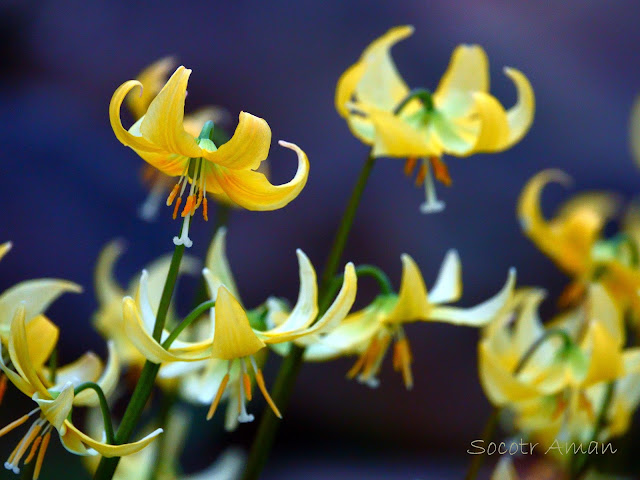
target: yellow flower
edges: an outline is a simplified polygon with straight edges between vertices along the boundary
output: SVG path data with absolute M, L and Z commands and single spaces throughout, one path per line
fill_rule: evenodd
M 346 119 L 353 134 L 367 145 L 371 145 L 373 157 L 382 156 L 408 158 L 405 173 L 411 174 L 419 157 L 424 159 L 416 180 L 416 184 L 425 184 L 427 200 L 420 208 L 424 213 L 442 210 L 444 204 L 436 199 L 431 171 L 432 167 L 437 179 L 448 185 L 451 181 L 446 166 L 441 159 L 443 153 L 461 157 L 481 152 L 499 152 L 509 148 L 520 140 L 530 128 L 535 110 L 535 99 L 530 83 L 520 71 L 505 67 L 505 73 L 515 84 L 518 94 L 517 104 L 507 111 L 489 92 L 488 60 L 484 50 L 479 45 L 460 45 L 454 51 L 447 69 L 434 93 L 423 90 L 410 90 L 398 72 L 390 54 L 390 48 L 413 33 L 412 26 L 399 26 L 392 29 L 369 45 L 358 61 L 345 72 L 338 81 L 335 102 L 338 113 Z
M 138 277 L 134 278 L 126 289 L 121 286 L 114 277 L 114 268 L 117 261 L 124 251 L 123 243 L 119 241 L 112 241 L 105 246 L 99 255 L 94 275 L 95 292 L 98 303 L 98 310 L 94 313 L 93 325 L 105 339 L 112 341 L 122 364 L 128 366 L 142 366 L 146 360 L 134 346 L 125 334 L 122 316 L 122 301 L 125 296 L 135 296 L 139 287 Z M 149 302 L 153 311 L 157 311 L 171 260 L 171 255 L 166 255 L 157 259 L 146 267 L 148 278 L 148 288 Z M 184 256 L 180 265 L 180 273 L 196 274 L 198 268 L 198 263 L 196 259 L 190 256 Z M 170 321 L 175 318 L 175 313 L 171 307 L 168 314 Z
M 39 349 L 37 342 L 30 345 L 27 339 L 26 322 L 26 309 L 22 304 L 17 309 L 12 321 L 8 349 L 11 368 L 5 361 L 0 351 L 0 367 L 4 373 L 17 388 L 37 403 L 37 407 L 27 414 L 0 430 L 0 436 L 4 435 L 28 421 L 33 416 L 37 416 L 30 428 L 6 462 L 5 467 L 19 474 L 19 465 L 25 455 L 24 463 L 28 463 L 37 455 L 34 479 L 38 478 L 52 430 L 56 429 L 65 448 L 69 451 L 78 455 L 102 455 L 108 457 L 129 455 L 140 450 L 150 443 L 163 430 L 159 429 L 138 442 L 120 445 L 110 445 L 87 436 L 75 427 L 70 418 L 73 407 L 84 406 L 97 406 L 99 401 L 97 394 L 91 390 L 84 390 L 76 395 L 73 390 L 84 382 L 95 382 L 108 395 L 116 388 L 119 374 L 119 363 L 113 347 L 109 344 L 109 361 L 103 369 L 101 360 L 92 353 L 88 353 L 71 364 L 57 370 L 55 385 L 48 381 L 45 376 L 39 376 L 31 361 L 30 348 Z
M 133 343 L 147 359 L 155 363 L 196 362 L 213 359 L 226 361 L 226 371 L 220 380 L 207 417 L 212 417 L 233 376 L 238 380 L 238 422 L 251 422 L 254 416 L 246 412 L 245 400 L 252 397 L 249 370 L 253 370 L 253 375 L 259 388 L 276 415 L 281 415 L 267 392 L 262 373 L 253 356 L 266 346 L 290 341 L 313 335 L 319 335 L 332 330 L 346 317 L 355 299 L 357 280 L 354 267 L 350 262 L 346 265 L 342 288 L 325 314 L 314 322 L 318 314 L 316 273 L 311 263 L 301 250 L 297 250 L 300 279 L 300 293 L 295 307 L 282 323 L 266 330 L 252 328 L 248 314 L 240 302 L 224 251 L 225 229 L 221 229 L 216 235 L 207 259 L 207 266 L 203 271 L 212 299 L 216 302 L 210 316 L 213 339 L 192 342 L 176 340 L 167 350 L 150 335 L 156 319 L 148 305 L 148 299 L 145 293 L 147 280 L 144 272 L 140 281 L 140 294 L 137 302 L 130 298 L 125 298 L 123 303 L 125 330 Z M 216 362 L 210 366 L 220 374 L 220 364 Z M 170 334 L 166 330 L 162 335 L 162 343 Z M 173 372 L 178 375 L 182 366 L 178 366 Z M 189 367 L 184 367 L 184 372 L 192 371 Z M 241 368 L 233 370 L 237 364 Z
M 179 178 L 167 201 L 169 206 L 178 197 L 174 211 L 176 215 L 187 184 L 192 183 L 181 215 L 185 218 L 182 236 L 173 240 L 178 244 L 192 245 L 188 235 L 189 219 L 202 203 L 205 219 L 207 215 L 206 192 L 225 195 L 238 205 L 251 210 L 272 210 L 284 207 L 298 195 L 306 183 L 309 165 L 306 154 L 294 144 L 281 141 L 280 145 L 295 151 L 298 156 L 298 168 L 295 176 L 290 182 L 277 186 L 272 185 L 263 174 L 255 171 L 268 156 L 271 140 L 271 131 L 265 120 L 245 112 L 240 113 L 239 123 L 232 138 L 223 145 L 215 145 L 209 137 L 213 124 L 207 122 L 198 138 L 186 131 L 184 124 L 184 108 L 187 84 L 191 71 L 180 66 L 151 103 L 145 115 L 141 118 L 127 131 L 122 125 L 120 119 L 120 108 L 124 99 L 131 90 L 142 85 L 137 80 L 127 81 L 116 90 L 110 103 L 110 121 L 116 137 L 125 145 L 130 147 L 147 162 L 168 175 Z
M 399 294 L 392 293 L 380 295 L 367 308 L 349 315 L 336 329 L 310 343 L 305 353 L 305 359 L 311 361 L 323 361 L 343 355 L 359 355 L 359 359 L 347 375 L 352 378 L 358 375 L 358 380 L 375 388 L 379 383 L 377 376 L 391 341 L 395 340 L 393 359 L 394 370 L 401 371 L 407 390 L 413 387 L 413 376 L 411 370 L 412 357 L 408 340 L 404 332 L 403 324 L 418 321 L 440 321 L 458 325 L 480 327 L 491 321 L 510 299 L 515 281 L 515 270 L 511 270 L 504 286 L 495 296 L 478 305 L 468 308 L 461 308 L 445 305 L 459 300 L 462 293 L 461 266 L 457 252 L 450 249 L 444 260 L 434 286 L 428 295 L 424 280 L 414 260 L 407 254 L 402 255 L 403 270 Z

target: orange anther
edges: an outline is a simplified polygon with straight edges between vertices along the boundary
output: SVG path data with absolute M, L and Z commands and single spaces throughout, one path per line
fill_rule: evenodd
M 173 219 L 176 219 L 178 210 L 182 201 L 182 197 L 179 197 L 175 205 L 173 213 Z
M 208 221 L 208 204 L 206 196 L 203 199 L 203 216 L 205 221 Z
M 413 378 L 411 368 L 411 364 L 413 360 L 412 354 L 406 337 L 400 338 L 402 339 L 397 340 L 394 346 L 393 361 L 394 370 L 401 371 L 406 388 L 410 390 L 413 386 Z
M 173 202 L 179 190 L 180 186 L 180 184 L 179 183 L 174 186 L 167 199 L 166 204 L 168 206 L 170 206 Z
M 262 373 L 259 368 L 256 372 L 256 382 L 265 399 L 275 415 L 279 418 L 282 418 L 282 415 L 269 394 L 266 388 L 264 380 Z
M 39 436 L 40 437 L 37 437 L 33 444 L 30 452 L 28 456 L 24 462 L 25 465 L 29 463 L 33 458 L 41 442 L 43 437 Z
M 452 182 L 451 178 L 449 174 L 448 168 L 444 162 L 438 157 L 434 156 L 430 157 L 431 166 L 433 166 L 435 178 L 446 186 L 451 186 Z
M 247 372 L 244 372 L 242 380 L 243 380 L 244 387 L 246 395 L 248 401 L 252 401 L 252 387 L 251 383 L 250 378 Z
M 206 417 L 208 421 L 212 418 L 229 381 L 229 374 L 227 373 L 224 377 L 213 400 L 209 410 Z
M 189 195 L 186 202 L 183 210 L 181 214 L 182 217 L 184 217 L 191 213 L 195 202 L 195 195 Z
M 415 181 L 415 186 L 419 186 L 423 185 L 424 182 L 426 177 L 427 171 L 427 167 L 424 163 L 419 167 L 418 172 Z
M 415 157 L 408 157 L 406 161 L 404 167 L 404 173 L 406 176 L 410 176 L 413 172 L 416 166 L 417 162 L 417 158 Z
M 34 475 L 32 480 L 38 480 L 44 458 L 51 436 L 51 432 L 48 432 L 44 437 L 42 444 L 37 457 Z
M 2 400 L 6 391 L 7 387 L 8 377 L 7 379 L 6 375 L 0 374 L 0 405 L 2 402 Z

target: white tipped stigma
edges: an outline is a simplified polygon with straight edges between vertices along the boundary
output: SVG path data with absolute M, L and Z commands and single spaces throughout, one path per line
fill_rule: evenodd
M 377 377 L 373 376 L 363 377 L 365 376 L 359 375 L 357 379 L 359 383 L 363 384 L 373 389 L 378 388 L 380 384 L 380 380 Z
M 425 202 L 421 204 L 420 209 L 421 213 L 426 214 L 441 212 L 445 207 L 445 203 L 437 199 L 434 180 L 429 159 L 425 158 L 423 160 L 423 167 L 425 170 L 425 174 L 424 185 L 426 198 Z
M 239 393 L 240 391 L 239 400 L 239 405 L 240 411 L 238 417 L 238 423 L 248 423 L 254 421 L 254 415 L 250 414 L 246 411 L 244 384 L 242 376 L 239 380 Z M 240 360 L 242 367 L 242 374 L 246 374 L 246 367 L 243 360 Z
M 192 240 L 188 237 L 190 220 L 192 215 L 189 214 L 184 217 L 182 229 L 180 238 L 174 235 L 173 242 L 176 246 L 180 245 L 184 245 L 186 248 L 190 248 L 193 244 Z

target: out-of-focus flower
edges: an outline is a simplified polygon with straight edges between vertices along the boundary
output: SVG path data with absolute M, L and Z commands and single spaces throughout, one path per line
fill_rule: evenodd
M 403 270 L 399 294 L 384 294 L 379 296 L 366 308 L 350 315 L 335 329 L 310 344 L 305 352 L 305 359 L 312 361 L 321 361 L 344 355 L 359 355 L 358 359 L 348 375 L 351 379 L 357 375 L 358 380 L 374 387 L 379 384 L 377 376 L 391 341 L 395 340 L 393 359 L 394 369 L 402 372 L 406 388 L 411 389 L 413 385 L 413 376 L 411 371 L 412 355 L 402 324 L 418 321 L 439 321 L 459 325 L 479 327 L 491 321 L 510 299 L 515 283 L 515 270 L 511 270 L 504 286 L 495 296 L 473 307 L 462 308 L 445 305 L 458 301 L 462 293 L 461 267 L 457 251 L 451 250 L 446 255 L 434 286 L 428 295 L 424 280 L 414 260 L 407 254 L 402 255 Z
M 508 456 L 503 456 L 499 461 L 491 477 L 491 480 L 519 480 L 519 477 L 513 465 L 512 459 Z
M 431 169 L 433 168 L 436 179 L 447 185 L 451 184 L 448 170 L 441 157 L 446 154 L 462 157 L 481 152 L 499 152 L 509 148 L 520 140 L 530 128 L 534 116 L 535 102 L 533 91 L 527 78 L 518 70 L 505 67 L 505 73 L 515 84 L 518 94 L 517 104 L 507 111 L 489 92 L 488 60 L 484 50 L 479 45 L 460 45 L 454 51 L 447 69 L 434 93 L 424 90 L 410 90 L 398 72 L 390 54 L 391 47 L 414 32 L 412 26 L 399 26 L 392 29 L 369 45 L 358 61 L 345 72 L 338 81 L 335 102 L 338 113 L 346 119 L 353 134 L 372 148 L 371 155 L 378 156 L 408 158 L 404 172 L 411 174 L 419 157 L 423 159 L 416 181 L 418 185 L 424 183 L 427 200 L 420 208 L 425 213 L 441 210 L 445 205 L 436 198 Z
M 298 157 L 298 168 L 295 176 L 290 182 L 277 186 L 272 185 L 263 174 L 256 171 L 262 161 L 267 158 L 271 141 L 271 131 L 265 120 L 245 112 L 240 112 L 239 123 L 232 138 L 222 145 L 215 145 L 210 136 L 213 126 L 213 122 L 206 122 L 198 138 L 186 131 L 184 124 L 184 108 L 187 84 L 191 71 L 181 66 L 175 72 L 157 96 L 152 101 L 145 115 L 141 118 L 127 131 L 122 125 L 120 119 L 120 106 L 129 92 L 141 84 L 135 80 L 127 81 L 117 89 L 112 98 L 110 106 L 111 125 L 117 138 L 125 145 L 130 147 L 147 162 L 168 175 L 180 178 L 166 201 L 170 206 L 177 197 L 174 218 L 180 208 L 182 196 L 191 183 L 182 214 L 185 219 L 182 236 L 173 240 L 178 244 L 192 245 L 188 235 L 189 220 L 199 206 L 203 205 L 203 214 L 207 219 L 207 202 L 205 192 L 225 195 L 238 205 L 251 210 L 272 210 L 284 207 L 298 195 L 307 181 L 309 165 L 306 154 L 294 144 L 281 141 L 280 145 L 295 151 Z
M 159 443 L 155 442 L 138 452 L 122 458 L 112 480 L 148 479 L 155 470 L 158 480 L 239 480 L 247 456 L 241 449 L 234 447 L 229 448 L 222 452 L 215 462 L 208 467 L 194 474 L 185 474 L 179 473 L 178 463 L 181 451 L 187 443 L 187 432 L 190 421 L 189 415 L 183 410 L 177 408 L 172 411 L 163 434 L 165 438 L 163 443 L 164 451 L 159 453 Z M 87 419 L 87 429 L 94 436 L 100 435 L 102 430 L 102 417 L 98 409 L 93 409 Z M 86 465 L 90 472 L 94 473 L 99 463 L 99 457 L 89 456 L 84 459 Z M 160 468 L 156 467 L 160 461 Z
M 103 369 L 101 360 L 92 353 L 87 353 L 75 362 L 57 370 L 55 383 L 50 382 L 44 377 L 39 376 L 31 361 L 30 348 L 39 349 L 38 343 L 31 344 L 27 341 L 26 320 L 26 309 L 21 305 L 17 309 L 12 321 L 8 349 L 12 368 L 6 363 L 0 351 L 0 367 L 4 373 L 17 388 L 37 403 L 37 407 L 27 414 L 0 430 L 0 437 L 25 423 L 32 417 L 36 417 L 29 430 L 12 453 L 5 464 L 6 468 L 18 474 L 20 470 L 19 465 L 25 456 L 24 463 L 28 463 L 37 456 L 33 479 L 38 478 L 46 450 L 50 441 L 51 431 L 55 428 L 58 432 L 62 443 L 67 450 L 78 455 L 95 455 L 100 454 L 107 457 L 124 456 L 139 451 L 151 442 L 162 431 L 160 428 L 138 442 L 119 445 L 112 445 L 93 439 L 76 428 L 70 419 L 73 407 L 98 405 L 99 401 L 97 394 L 91 390 L 85 390 L 75 395 L 75 388 L 86 382 L 96 383 L 107 396 L 115 389 L 119 374 L 119 367 L 117 355 L 113 347 L 109 345 L 109 361 Z
M 252 328 L 248 313 L 238 299 L 237 290 L 224 253 L 224 243 L 225 229 L 220 229 L 215 238 L 203 274 L 207 282 L 210 294 L 215 303 L 210 315 L 213 340 L 203 340 L 192 342 L 177 340 L 167 350 L 151 336 L 156 317 L 147 306 L 148 300 L 144 294 L 146 287 L 146 274 L 141 275 L 139 302 L 126 297 L 123 306 L 126 332 L 131 340 L 145 357 L 155 363 L 195 362 L 213 359 L 226 361 L 226 372 L 218 382 L 218 374 L 210 376 L 219 385 L 208 414 L 208 418 L 212 417 L 233 375 L 238 381 L 237 392 L 239 409 L 238 422 L 251 422 L 254 417 L 246 412 L 245 400 L 252 397 L 249 370 L 253 370 L 255 380 L 262 393 L 276 415 L 281 416 L 266 389 L 262 373 L 253 356 L 268 345 L 289 342 L 307 336 L 321 334 L 332 330 L 345 318 L 354 302 L 357 288 L 357 279 L 353 264 L 348 263 L 345 268 L 343 285 L 331 306 L 318 320 L 314 322 L 318 314 L 316 274 L 311 262 L 301 250 L 297 250 L 301 285 L 298 299 L 295 307 L 281 324 L 265 330 Z M 221 372 L 219 361 L 210 365 L 217 374 Z M 179 374 L 183 366 L 179 363 L 173 374 Z M 162 335 L 162 343 L 170 334 L 166 330 Z M 192 372 L 192 368 L 184 366 L 184 373 Z M 237 364 L 241 368 L 233 370 Z
M 139 287 L 138 277 L 131 280 L 127 288 L 122 287 L 116 280 L 114 274 L 114 268 L 117 261 L 124 251 L 123 243 L 116 240 L 107 244 L 100 253 L 94 274 L 95 292 L 98 303 L 98 309 L 95 313 L 93 321 L 95 327 L 105 339 L 112 341 L 122 364 L 126 366 L 141 367 L 146 360 L 133 345 L 125 334 L 122 317 L 122 301 L 125 296 L 135 296 Z M 153 312 L 157 311 L 172 257 L 168 255 L 159 258 L 146 267 L 148 277 L 147 284 L 149 302 Z M 195 274 L 198 270 L 198 261 L 190 256 L 184 256 L 180 265 L 180 273 Z M 168 317 L 170 322 L 176 318 L 173 308 L 169 308 Z

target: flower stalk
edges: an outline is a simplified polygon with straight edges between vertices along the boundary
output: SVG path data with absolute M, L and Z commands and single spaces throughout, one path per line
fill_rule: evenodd
M 320 308 L 319 317 L 323 314 L 329 303 L 331 291 L 330 287 L 335 276 L 359 205 L 366 185 L 375 163 L 375 157 L 370 153 L 362 169 L 350 196 L 338 229 L 321 279 L 319 304 Z M 280 421 L 268 406 L 264 410 L 257 432 L 254 438 L 244 474 L 242 480 L 257 480 L 262 472 L 274 443 Z M 275 404 L 279 406 L 280 411 L 286 410 L 303 360 L 304 349 L 292 344 L 290 352 L 282 363 L 272 389 L 271 396 Z

